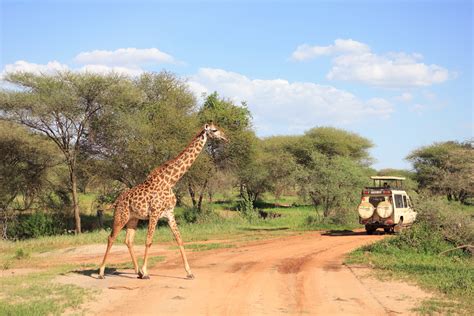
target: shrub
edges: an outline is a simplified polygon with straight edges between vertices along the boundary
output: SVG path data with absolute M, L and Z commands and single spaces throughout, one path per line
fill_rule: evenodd
M 37 211 L 31 214 L 18 216 L 16 221 L 8 227 L 8 237 L 14 239 L 19 239 L 36 238 L 42 236 L 47 236 L 59 234 L 63 233 L 66 226 L 64 220 L 58 216 L 51 215 L 46 213 Z
M 417 200 L 415 206 L 418 213 L 417 221 L 414 226 L 424 225 L 428 231 L 434 234 L 440 234 L 446 240 L 456 246 L 465 245 L 474 243 L 474 224 L 472 216 L 468 213 L 462 212 L 460 203 L 454 202 L 449 203 L 445 200 L 440 198 L 425 196 Z
M 199 213 L 199 211 L 197 208 L 191 207 L 184 209 L 184 210 L 182 214 L 182 219 L 187 223 L 194 223 L 197 221 Z
M 242 195 L 240 200 L 238 203 L 237 209 L 240 213 L 243 218 L 250 222 L 251 222 L 255 221 L 258 217 L 258 215 L 257 211 L 254 207 L 253 201 L 251 199 L 247 191 L 248 190 L 242 190 Z

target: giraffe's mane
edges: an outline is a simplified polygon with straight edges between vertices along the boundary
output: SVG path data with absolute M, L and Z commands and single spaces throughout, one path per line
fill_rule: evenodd
M 201 129 L 186 147 L 177 155 L 175 157 L 170 159 L 164 163 L 152 170 L 149 175 L 148 175 L 146 180 L 150 180 L 161 173 L 166 170 L 166 168 L 172 164 L 188 149 L 191 144 L 195 142 L 195 140 L 203 135 L 205 131 L 204 129 Z

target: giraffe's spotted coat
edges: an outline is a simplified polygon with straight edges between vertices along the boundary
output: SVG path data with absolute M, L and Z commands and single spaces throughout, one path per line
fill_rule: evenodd
M 184 252 L 183 244 L 174 216 L 174 208 L 176 204 L 176 198 L 172 190 L 175 185 L 191 166 L 202 150 L 208 138 L 222 139 L 226 140 L 225 136 L 212 124 L 206 124 L 204 128 L 178 156 L 152 171 L 144 182 L 121 193 L 115 202 L 114 222 L 112 232 L 109 238 L 107 248 L 99 273 L 99 277 L 103 278 L 105 269 L 106 259 L 112 245 L 121 229 L 125 226 L 127 227 L 126 243 L 129 249 L 136 272 L 142 277 L 148 277 L 147 268 L 148 250 L 151 245 L 155 229 L 158 219 L 164 217 L 168 219 L 168 223 L 179 246 L 184 264 L 189 278 L 193 277 Z M 139 271 L 133 248 L 133 238 L 137 225 L 139 219 L 145 220 L 149 220 L 143 268 Z

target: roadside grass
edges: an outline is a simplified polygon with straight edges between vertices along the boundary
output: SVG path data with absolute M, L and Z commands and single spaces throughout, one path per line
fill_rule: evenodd
M 467 314 L 474 309 L 474 261 L 470 255 L 458 250 L 451 251 L 441 254 L 444 250 L 453 250 L 453 245 L 444 240 L 442 235 L 437 231 L 431 230 L 422 223 L 417 223 L 409 230 L 404 231 L 403 233 L 360 248 L 351 253 L 346 260 L 346 264 L 364 264 L 376 269 L 375 275 L 385 278 L 396 278 L 411 282 L 415 282 L 425 289 L 437 293 L 436 297 L 425 301 L 415 310 L 419 313 L 426 314 Z
M 86 289 L 78 286 L 55 283 L 53 280 L 59 273 L 63 273 L 71 270 L 71 266 L 62 266 L 42 272 L 16 276 L 5 276 L 0 279 L 2 285 L 0 288 L 0 315 L 59 315 L 69 308 L 76 309 L 97 291 Z

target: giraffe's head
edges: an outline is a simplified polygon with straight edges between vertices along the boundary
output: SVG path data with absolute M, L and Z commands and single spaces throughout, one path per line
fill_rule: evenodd
M 223 140 L 224 142 L 228 142 L 228 141 L 223 132 L 218 129 L 213 123 L 209 123 L 211 124 L 206 124 L 204 125 L 204 129 L 207 135 L 210 139 Z

